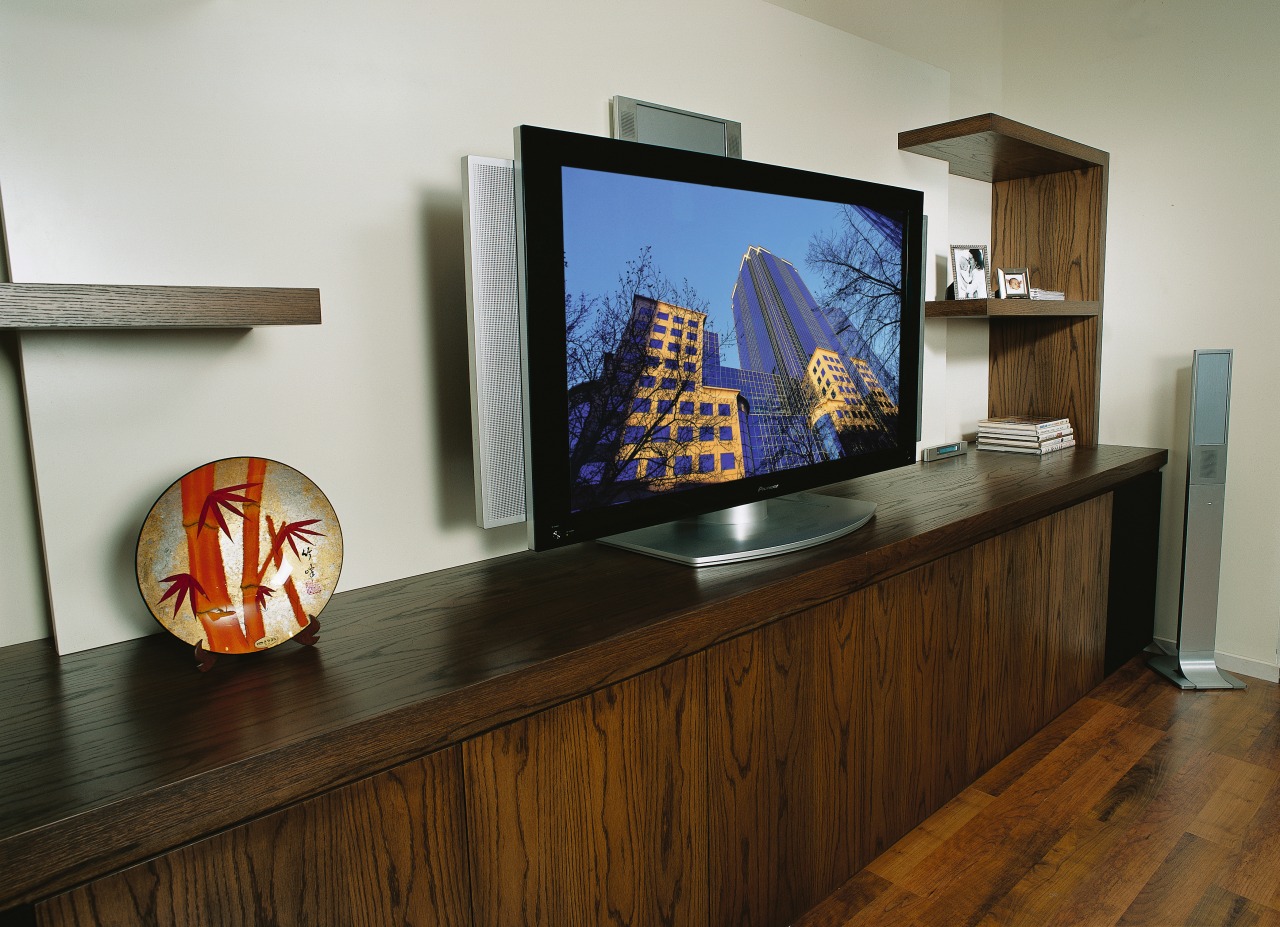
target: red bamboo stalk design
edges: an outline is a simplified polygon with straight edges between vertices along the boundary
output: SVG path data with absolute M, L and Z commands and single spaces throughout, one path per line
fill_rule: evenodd
M 254 651 L 235 613 L 221 615 L 209 614 L 199 614 L 198 618 L 209 642 L 208 651 L 222 653 L 242 653 Z
M 217 527 L 201 526 L 203 504 L 214 487 L 214 464 L 210 463 L 184 476 L 180 486 L 184 530 L 187 538 L 189 573 L 196 578 L 204 592 L 204 603 L 193 602 L 193 609 L 208 638 L 209 650 L 219 652 L 243 652 L 251 648 L 234 614 L 227 586 Z
M 300 628 L 305 628 L 310 620 L 303 607 L 292 574 L 284 581 L 284 588 L 296 621 Z M 274 551 L 271 561 L 272 565 L 277 569 L 282 565 L 284 555 L 283 544 L 276 545 L 277 531 L 269 514 L 266 518 L 269 533 Z
M 249 458 L 244 496 L 247 501 L 243 502 L 242 536 L 243 558 L 241 586 L 245 633 L 249 643 L 256 643 L 266 636 L 265 623 L 259 599 L 261 572 L 257 569 L 260 557 L 261 501 L 267 462 L 260 458 Z

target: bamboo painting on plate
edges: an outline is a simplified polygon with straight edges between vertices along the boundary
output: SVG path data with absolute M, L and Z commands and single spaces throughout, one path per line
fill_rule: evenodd
M 297 470 L 275 461 L 251 456 L 216 461 L 192 470 L 169 487 L 156 502 L 144 522 L 137 547 L 137 575 L 140 591 L 153 616 L 171 633 L 209 654 L 248 653 L 269 649 L 308 630 L 314 635 L 316 619 L 336 587 L 342 564 L 342 535 L 334 509 L 318 487 Z

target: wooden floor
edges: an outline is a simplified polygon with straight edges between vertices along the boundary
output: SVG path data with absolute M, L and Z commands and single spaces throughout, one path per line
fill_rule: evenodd
M 1246 691 L 1182 692 L 1136 660 L 1127 664 L 1079 703 L 883 854 L 793 927 L 942 927 L 1014 925 L 1094 927 L 1113 925 L 1280 925 L 1280 685 L 1247 678 Z

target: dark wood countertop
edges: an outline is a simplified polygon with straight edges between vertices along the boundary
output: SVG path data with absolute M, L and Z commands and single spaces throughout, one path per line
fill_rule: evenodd
M 165 634 L 59 658 L 46 641 L 0 648 L 0 909 L 32 901 L 657 666 L 810 606 L 826 601 L 1107 491 L 1167 463 L 1165 450 L 1105 446 L 1069 450 L 1044 457 L 983 453 L 895 470 L 824 490 L 873 500 L 880 506 L 872 523 L 849 536 L 810 550 L 747 563 L 696 570 L 593 544 L 537 554 L 526 552 L 338 594 L 323 614 L 321 640 L 314 649 L 286 645 L 259 656 L 223 659 L 207 675 L 196 672 L 188 646 Z

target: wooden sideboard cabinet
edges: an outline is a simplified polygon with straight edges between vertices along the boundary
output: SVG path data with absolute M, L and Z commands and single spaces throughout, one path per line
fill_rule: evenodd
M 983 453 L 861 479 L 828 491 L 870 498 L 880 506 L 870 526 L 823 547 L 747 564 L 694 570 L 595 545 L 506 557 L 335 596 L 319 646 L 219 663 L 209 675 L 196 674 L 179 644 L 163 636 L 58 659 L 45 645 L 20 645 L 0 652 L 0 924 L 81 925 L 691 925 L 788 924 L 1104 678 L 1106 666 L 1150 641 L 1162 450 L 1097 446 L 1031 459 Z

